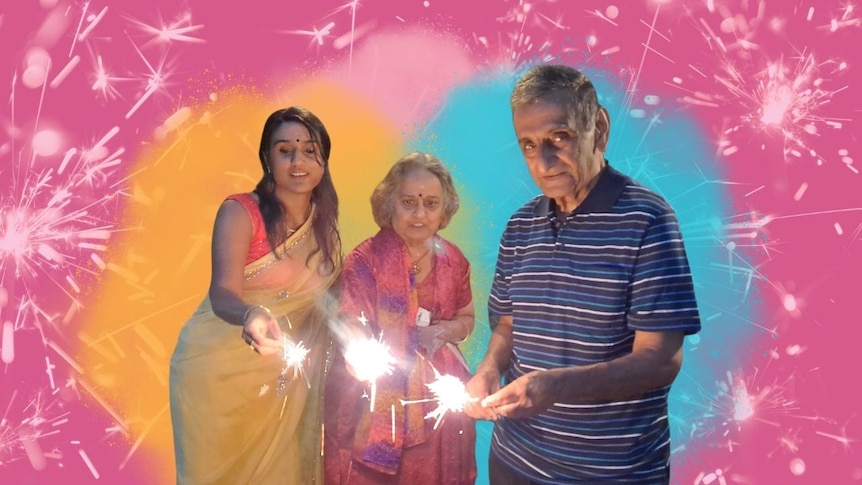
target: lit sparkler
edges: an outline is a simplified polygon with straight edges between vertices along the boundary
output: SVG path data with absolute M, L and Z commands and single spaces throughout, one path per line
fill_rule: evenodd
M 309 388 L 311 388 L 304 371 L 304 363 L 310 351 L 301 341 L 295 343 L 286 336 L 283 336 L 283 344 L 282 357 L 284 364 L 279 380 L 278 387 L 278 392 L 283 392 L 286 388 L 286 376 L 292 368 L 294 380 L 301 375 L 304 377 Z
M 372 338 L 356 340 L 348 344 L 344 354 L 345 360 L 352 369 L 355 377 L 362 382 L 368 382 L 371 388 L 370 399 L 370 409 L 373 413 L 376 396 L 376 380 L 383 375 L 391 374 L 396 360 L 391 354 L 388 347 L 382 341 L 382 337 L 376 339 Z
M 435 377 L 434 381 L 426 385 L 431 392 L 433 396 L 429 398 L 409 401 L 401 400 L 401 405 L 429 402 L 436 402 L 438 406 L 424 417 L 427 419 L 435 419 L 434 429 L 437 429 L 443 418 L 449 412 L 462 412 L 468 403 L 477 401 L 478 399 L 470 396 L 466 389 L 465 385 L 458 377 L 448 374 L 441 374 L 434 368 Z

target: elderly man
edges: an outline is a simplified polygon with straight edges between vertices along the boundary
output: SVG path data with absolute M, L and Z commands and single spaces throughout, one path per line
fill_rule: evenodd
M 511 217 L 503 234 L 488 306 L 492 334 L 485 356 L 467 387 L 481 401 L 466 409 L 473 418 L 495 420 L 489 463 L 490 484 L 553 484 L 578 482 L 669 483 L 670 440 L 667 413 L 667 395 L 681 365 L 684 335 L 699 332 L 700 322 L 689 268 L 675 214 L 664 199 L 612 168 L 604 158 L 610 130 L 609 114 L 598 102 L 594 86 L 580 71 L 564 66 L 543 64 L 528 71 L 517 83 L 511 97 L 514 129 L 527 166 L 542 194 L 530 200 Z

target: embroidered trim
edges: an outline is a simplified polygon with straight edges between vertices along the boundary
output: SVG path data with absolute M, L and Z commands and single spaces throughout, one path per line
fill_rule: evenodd
M 288 255 L 302 243 L 313 230 L 309 229 L 302 234 L 294 241 L 283 249 L 280 253 L 280 257 L 283 257 Z M 271 261 L 245 274 L 245 279 L 248 280 L 268 269 L 280 261 L 279 258 L 273 258 Z

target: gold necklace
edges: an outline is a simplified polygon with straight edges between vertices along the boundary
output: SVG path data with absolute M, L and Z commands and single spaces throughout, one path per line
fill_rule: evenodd
M 307 209 L 305 217 L 301 223 L 295 228 L 290 227 L 287 222 L 287 216 L 285 215 L 283 223 L 285 230 L 285 237 L 289 237 L 298 231 L 298 230 L 308 219 L 310 215 L 311 211 L 311 206 Z
M 430 251 L 431 248 L 428 248 L 420 257 L 413 261 L 412 260 L 410 274 L 415 275 L 419 273 L 421 269 L 419 264 Z

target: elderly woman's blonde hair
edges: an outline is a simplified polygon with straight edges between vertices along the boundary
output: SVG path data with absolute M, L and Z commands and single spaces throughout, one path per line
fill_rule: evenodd
M 420 169 L 426 170 L 436 176 L 441 183 L 443 198 L 443 214 L 441 220 L 440 229 L 445 228 L 460 206 L 460 202 L 450 173 L 439 159 L 430 154 L 419 152 L 412 152 L 399 159 L 390 169 L 387 174 L 374 190 L 371 196 L 372 213 L 375 221 L 380 228 L 384 229 L 391 228 L 399 189 L 404 179 L 407 174 Z

